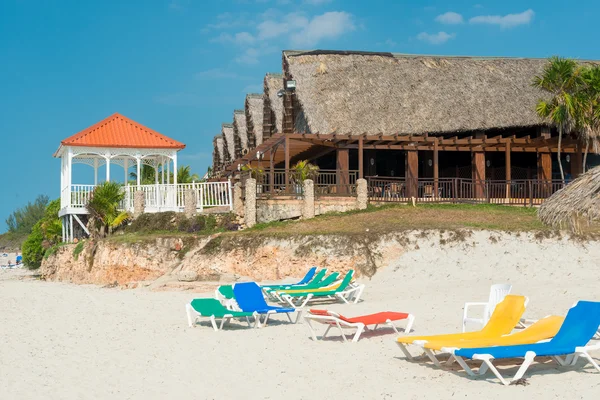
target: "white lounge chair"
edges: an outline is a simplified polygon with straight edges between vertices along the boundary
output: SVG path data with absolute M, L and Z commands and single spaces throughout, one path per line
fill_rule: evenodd
M 486 325 L 497 304 L 501 302 L 506 295 L 510 294 L 512 287 L 510 284 L 496 284 L 491 286 L 489 298 L 488 302 L 469 302 L 465 303 L 464 308 L 462 327 L 462 333 L 466 332 L 466 327 L 468 323 L 475 323 L 482 327 Z M 468 316 L 469 309 L 475 307 L 483 307 L 483 316 L 480 318 L 473 318 Z

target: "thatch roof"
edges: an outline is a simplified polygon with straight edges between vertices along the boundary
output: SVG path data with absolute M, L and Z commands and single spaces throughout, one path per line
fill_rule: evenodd
M 247 94 L 245 102 L 245 109 L 247 124 L 249 147 L 253 148 L 263 143 L 263 141 L 264 95 L 262 94 Z
M 270 114 L 273 126 L 271 127 L 266 126 L 267 116 L 265 116 L 265 122 L 263 126 L 263 131 L 267 133 L 267 128 L 271 128 L 270 134 L 282 132 L 283 118 L 283 99 L 276 94 L 283 89 L 283 74 L 268 73 L 265 77 L 264 82 L 264 98 L 265 114 Z
M 234 114 L 233 125 L 234 134 L 235 148 L 236 158 L 240 157 L 244 151 L 248 152 L 248 146 L 247 125 L 245 111 L 243 110 L 234 110 Z
M 535 111 L 536 102 L 543 97 L 543 93 L 531 85 L 534 76 L 540 74 L 547 60 L 541 59 L 454 57 L 402 55 L 387 53 L 329 52 L 299 52 L 287 51 L 283 53 L 285 74 L 296 81 L 296 95 L 302 110 L 296 114 L 296 127 L 306 126 L 306 132 L 357 134 L 367 133 L 374 134 L 417 134 L 469 131 L 542 125 Z M 306 121 L 298 124 L 298 119 Z
M 581 232 L 581 223 L 589 224 L 600 219 L 600 167 L 595 167 L 580 176 L 565 187 L 554 194 L 541 205 L 538 211 L 538 216 L 543 223 L 557 228 L 562 228 L 567 227 L 577 232 Z
M 225 164 L 235 160 L 235 148 L 234 139 L 233 124 L 228 123 L 224 123 L 222 126 L 222 135 L 224 143 L 225 153 L 224 151 L 224 156 Z
M 223 166 L 225 160 L 224 151 L 224 143 L 222 135 L 216 135 L 213 140 L 213 147 L 214 145 L 213 154 L 213 168 L 215 171 L 219 169 Z

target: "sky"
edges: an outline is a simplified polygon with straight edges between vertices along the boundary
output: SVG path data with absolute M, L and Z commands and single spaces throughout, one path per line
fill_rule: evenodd
M 316 49 L 382 51 L 417 54 L 540 57 L 555 55 L 584 59 L 600 59 L 596 27 L 600 4 L 595 0 L 580 0 L 575 7 L 570 2 L 550 0 L 458 1 L 312 0 L 1 0 L 0 6 L 0 144 L 4 160 L 0 183 L 0 233 L 6 230 L 5 220 L 12 211 L 43 194 L 58 199 L 60 190 L 60 162 L 52 156 L 62 140 L 116 112 L 186 144 L 187 148 L 180 153 L 179 165 L 189 165 L 202 176 L 211 162 L 212 138 L 220 132 L 221 123 L 232 121 L 233 110 L 243 108 L 246 93 L 261 92 L 265 72 L 281 72 L 281 51 L 285 49 Z M 73 183 L 92 184 L 92 168 L 76 164 Z

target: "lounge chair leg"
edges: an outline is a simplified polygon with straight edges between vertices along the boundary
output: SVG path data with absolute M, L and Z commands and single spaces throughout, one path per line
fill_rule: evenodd
M 489 369 L 488 364 L 484 363 L 482 363 L 478 371 L 478 375 L 482 376 L 486 374 L 487 373 Z
M 263 322 L 262 321 L 262 326 L 266 326 L 270 315 L 268 312 L 265 316 L 265 318 Z
M 454 355 L 451 355 L 451 358 L 454 358 L 456 361 L 463 369 L 469 376 L 475 376 L 475 374 L 472 370 L 466 363 L 462 357 Z
M 450 356 L 446 361 L 444 364 L 446 367 L 449 367 L 453 365 L 456 360 L 452 356 L 451 354 Z
M 251 323 L 248 316 L 245 317 L 245 318 L 247 322 L 249 328 L 251 328 Z
M 318 340 L 316 334 L 315 330 L 314 329 L 310 320 L 310 319 L 305 318 L 305 322 L 306 321 L 308 326 L 311 333 L 312 338 L 315 342 Z
M 410 314 L 409 314 L 407 318 L 407 321 L 404 333 L 410 333 L 415 320 L 415 319 L 414 315 Z
M 571 363 L 568 363 L 568 356 L 564 358 L 566 359 L 564 360 L 559 356 L 552 356 L 551 358 L 555 361 L 561 366 L 565 366 Z
M 535 357 L 535 353 L 530 351 L 529 351 L 525 354 L 525 358 L 521 366 L 515 375 L 512 381 L 515 381 L 521 379 L 533 361 Z
M 192 316 L 192 312 L 193 310 L 190 304 L 186 304 L 186 311 L 188 323 L 189 327 L 194 327 L 194 322 Z
M 290 323 L 293 323 L 289 312 L 287 313 L 286 314 L 286 315 Z
M 327 329 L 326 330 L 322 336 L 322 339 L 326 338 L 327 335 L 329 331 L 333 325 L 328 325 Z
M 435 354 L 429 349 L 423 348 L 424 352 L 427 356 L 433 363 L 436 367 L 441 368 L 441 365 L 439 361 L 435 356 Z
M 216 322 L 214 315 L 213 314 L 210 318 L 210 320 L 214 330 L 217 331 L 219 330 L 217 325 Z
M 349 302 L 345 297 L 344 295 L 340 293 L 336 293 L 336 297 L 337 297 L 342 300 L 345 304 L 349 304 Z
M 414 359 L 406 347 L 404 343 L 397 342 L 398 345 L 403 353 L 406 357 L 407 359 L 412 360 Z
M 355 342 L 357 342 L 359 340 L 360 336 L 362 333 L 365 327 L 365 325 L 362 325 L 358 327 L 356 332 L 354 336 L 352 341 Z
M 342 328 L 337 320 L 335 322 L 337 326 L 340 331 L 342 337 L 345 343 L 346 341 L 347 343 L 347 339 Z
M 487 364 L 487 366 L 500 381 L 502 384 L 506 386 L 510 384 L 499 372 L 491 362 L 492 358 L 490 357 L 484 357 L 486 358 L 481 358 L 481 359 L 486 366 Z
M 358 289 L 358 293 L 355 295 L 354 300 L 354 304 L 358 303 L 358 302 L 360 299 L 364 290 L 365 286 L 363 283 L 362 285 L 360 285 Z
M 296 320 L 294 323 L 298 323 L 298 321 L 300 321 L 303 311 L 303 309 L 296 309 L 296 315 L 297 313 Z

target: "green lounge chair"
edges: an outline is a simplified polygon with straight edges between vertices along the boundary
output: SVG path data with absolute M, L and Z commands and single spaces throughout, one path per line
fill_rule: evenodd
M 316 300 L 324 301 L 325 300 L 335 300 L 339 299 L 348 304 L 353 299 L 354 304 L 358 302 L 364 290 L 365 285 L 363 284 L 352 286 L 351 282 L 354 276 L 354 270 L 349 270 L 344 279 L 337 284 L 322 288 L 310 290 L 290 290 L 280 293 L 280 297 L 287 303 L 296 308 L 302 308 L 311 301 Z
M 228 310 L 216 299 L 201 298 L 203 299 L 194 299 L 188 304 L 186 304 L 186 312 L 189 326 L 191 327 L 195 326 L 196 320 L 200 317 L 206 317 L 210 319 L 213 329 L 217 331 L 224 328 L 222 327 L 233 318 L 245 318 L 250 328 L 252 326 L 248 317 L 253 316 L 255 319 L 255 327 L 258 327 L 258 314 L 255 312 L 243 312 Z M 218 327 L 215 319 L 220 319 L 221 323 Z
M 310 291 L 324 288 L 332 285 L 339 280 L 339 273 L 336 272 L 331 274 L 321 281 L 320 282 L 310 283 L 306 285 L 295 287 L 287 288 L 279 290 L 276 289 L 272 290 L 265 290 L 266 295 L 270 297 L 273 301 L 285 302 L 281 296 L 290 291 Z
M 318 284 L 323 281 L 327 272 L 327 269 L 322 269 L 308 281 L 304 282 L 300 282 L 291 284 L 284 284 L 264 285 L 260 287 L 265 291 L 280 290 L 285 289 L 305 287 Z

